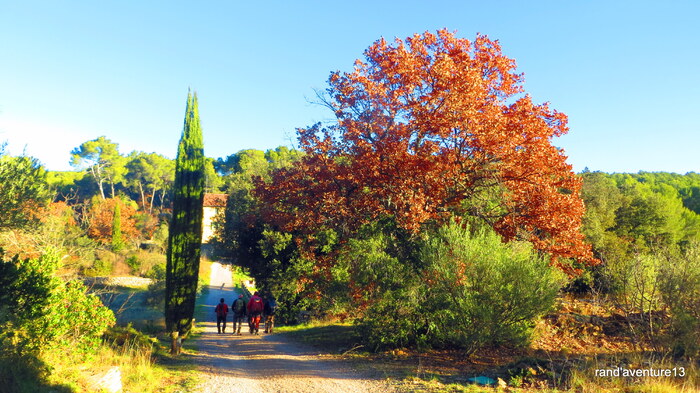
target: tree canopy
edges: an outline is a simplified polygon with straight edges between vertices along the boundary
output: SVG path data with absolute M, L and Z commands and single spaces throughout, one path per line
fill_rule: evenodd
M 477 217 L 488 223 L 507 240 L 522 239 L 560 259 L 571 258 L 587 263 L 596 263 L 580 231 L 584 206 L 580 196 L 581 182 L 567 162 L 564 152 L 552 144 L 552 139 L 568 132 L 566 115 L 523 95 L 522 74 L 516 73 L 514 61 L 502 54 L 499 43 L 479 34 L 473 42 L 456 37 L 446 29 L 433 34 L 428 32 L 390 43 L 381 38 L 365 51 L 365 60 L 356 60 L 354 72 L 332 72 L 324 101 L 334 112 L 338 123 L 324 128 L 319 124 L 298 131 L 300 144 L 305 155 L 299 164 L 276 172 L 271 182 L 259 185 L 257 193 L 265 202 L 267 216 L 286 231 L 312 231 L 322 227 L 332 227 L 350 233 L 365 224 L 389 215 L 403 228 L 416 233 L 427 222 L 444 222 L 452 215 Z
M 87 168 L 93 177 L 99 188 L 102 199 L 105 199 L 104 184 L 106 182 L 111 186 L 111 197 L 115 198 L 115 185 L 123 180 L 126 170 L 125 166 L 126 162 L 125 157 L 119 154 L 118 145 L 105 137 L 101 136 L 93 140 L 85 142 L 71 152 L 71 164 L 76 167 L 81 168 Z
M 35 214 L 38 208 L 48 202 L 49 194 L 46 178 L 46 172 L 36 159 L 26 156 L 14 157 L 7 155 L 4 151 L 4 145 L 0 145 L 0 230 L 11 228 L 20 228 L 28 224 L 37 218 Z

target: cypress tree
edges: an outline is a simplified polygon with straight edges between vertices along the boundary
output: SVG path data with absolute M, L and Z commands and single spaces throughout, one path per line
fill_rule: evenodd
M 121 230 L 121 216 L 120 205 L 118 200 L 114 208 L 112 228 L 112 249 L 115 253 L 121 251 L 124 247 L 124 243 Z
M 203 199 L 205 183 L 204 169 L 205 163 L 202 133 L 199 120 L 197 94 L 188 93 L 184 126 L 177 153 L 173 203 L 173 214 L 170 226 L 167 257 L 165 313 L 166 327 L 171 336 L 172 342 L 171 353 L 176 354 L 180 353 L 181 343 L 191 331 L 196 298 L 202 231 Z

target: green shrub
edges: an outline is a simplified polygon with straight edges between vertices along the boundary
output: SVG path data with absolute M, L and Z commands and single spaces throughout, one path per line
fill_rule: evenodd
M 5 261 L 0 257 L 0 327 L 0 352 L 15 351 L 17 355 L 25 355 L 53 348 L 63 348 L 76 349 L 89 354 L 99 345 L 99 341 L 106 328 L 114 324 L 115 320 L 113 313 L 103 305 L 97 296 L 88 294 L 84 285 L 78 281 L 65 282 L 54 276 L 59 260 L 56 253 L 48 252 L 39 258 L 22 260 L 16 257 L 10 261 Z
M 660 290 L 664 302 L 668 307 L 671 315 L 670 346 L 674 354 L 691 357 L 700 355 L 700 245 L 692 244 L 683 254 L 676 258 L 670 258 L 659 274 Z
M 537 255 L 529 243 L 519 242 L 503 243 L 499 235 L 489 229 L 483 228 L 472 233 L 469 228 L 453 223 L 442 228 L 426 242 L 421 251 L 421 259 L 426 264 L 425 277 L 430 288 L 426 301 L 427 313 L 431 314 L 432 341 L 434 345 L 445 345 L 461 347 L 471 352 L 485 345 L 500 344 L 526 344 L 535 319 L 551 309 L 558 292 L 565 280 L 563 274 L 551 266 L 546 258 Z
M 351 241 L 345 258 L 353 258 L 358 269 L 354 276 L 358 283 L 368 284 L 372 291 L 369 306 L 359 322 L 363 337 L 375 349 L 407 346 L 456 347 L 472 352 L 486 345 L 503 344 L 517 345 L 526 343 L 535 319 L 550 309 L 559 290 L 565 282 L 565 275 L 549 265 L 547 258 L 539 257 L 528 243 L 503 243 L 499 235 L 489 229 L 473 231 L 453 222 L 427 236 L 423 245 L 415 252 L 417 256 L 413 261 L 400 261 L 386 253 L 394 239 L 378 234 L 364 240 Z
M 112 273 L 113 269 L 113 262 L 103 259 L 96 259 L 91 267 L 84 270 L 83 273 L 85 276 L 96 277 L 104 276 L 108 276 Z
M 126 264 L 128 265 L 132 272 L 132 274 L 138 274 L 141 266 L 141 263 L 136 255 L 130 255 L 126 260 Z

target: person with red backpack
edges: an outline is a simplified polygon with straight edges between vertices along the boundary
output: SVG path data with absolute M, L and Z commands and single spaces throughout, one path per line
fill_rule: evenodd
M 249 320 L 250 332 L 252 334 L 259 334 L 259 326 L 262 312 L 263 314 L 264 305 L 263 301 L 258 292 L 255 292 L 253 296 L 250 299 L 246 307 L 248 315 Z
M 223 331 L 225 334 L 226 324 L 226 318 L 228 311 L 228 307 L 225 302 L 224 298 L 221 298 L 215 309 L 215 312 L 217 316 L 217 326 L 218 332 L 220 335 Z M 222 321 L 223 323 L 223 330 L 221 326 Z

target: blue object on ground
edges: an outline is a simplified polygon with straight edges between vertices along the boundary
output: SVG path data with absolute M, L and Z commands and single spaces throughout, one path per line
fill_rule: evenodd
M 470 378 L 467 380 L 471 383 L 473 383 L 481 385 L 492 385 L 496 383 L 496 381 L 495 380 L 485 376 L 479 376 L 477 377 Z

